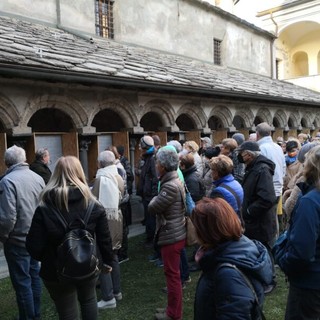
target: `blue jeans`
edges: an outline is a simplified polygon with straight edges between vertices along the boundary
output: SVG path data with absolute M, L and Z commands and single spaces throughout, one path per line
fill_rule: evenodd
M 98 318 L 98 314 L 96 292 L 96 285 L 97 277 L 87 281 L 80 282 L 77 284 L 71 284 L 55 282 L 43 281 L 51 297 L 55 304 L 57 311 L 59 315 L 59 319 L 64 320 L 69 320 L 80 319 L 79 312 L 78 301 L 80 305 L 81 317 L 82 320 L 95 320 Z
M 103 301 L 108 301 L 114 298 L 114 294 L 117 294 L 121 292 L 120 281 L 120 267 L 118 259 L 117 250 L 113 250 L 113 259 L 111 265 L 112 269 L 112 273 L 100 273 L 99 279 L 100 281 L 101 296 Z
M 187 280 L 188 280 L 190 274 L 189 271 L 188 260 L 186 250 L 184 247 L 181 251 L 180 260 L 180 266 L 181 282 L 183 283 Z
M 12 284 L 15 290 L 19 313 L 19 320 L 28 320 L 38 318 L 40 318 L 41 285 L 41 281 L 39 275 L 39 262 L 30 257 L 29 253 L 27 252 L 26 248 L 7 243 L 4 244 L 4 252 L 7 262 L 10 276 Z

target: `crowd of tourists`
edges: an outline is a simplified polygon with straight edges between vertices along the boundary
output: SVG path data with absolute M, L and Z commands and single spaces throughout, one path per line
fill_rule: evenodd
M 240 132 L 216 144 L 208 137 L 202 137 L 200 146 L 193 140 L 182 141 L 172 140 L 163 146 L 158 136 L 145 135 L 139 140 L 140 158 L 133 174 L 123 146 L 111 146 L 97 156 L 97 170 L 94 180 L 88 183 L 79 160 L 72 156 L 60 157 L 56 163 L 52 173 L 49 168 L 50 152 L 44 148 L 37 150 L 33 164 L 27 165 L 25 150 L 15 145 L 5 151 L 4 160 L 8 169 L 0 181 L 0 241 L 2 242 L 12 284 L 15 290 L 20 319 L 40 319 L 41 279 L 55 305 L 59 319 L 97 319 L 99 309 L 117 308 L 117 301 L 122 300 L 120 264 L 129 260 L 128 249 L 128 228 L 131 218 L 130 198 L 136 182 L 136 192 L 141 199 L 144 212 L 145 238 L 143 245 L 152 250 L 153 254 L 145 258 L 163 268 L 166 281 L 167 304 L 156 309 L 154 317 L 158 320 L 183 320 L 183 290 L 191 280 L 190 274 L 195 271 L 201 271 L 194 298 L 194 319 L 263 319 L 264 295 L 273 293 L 277 284 L 275 264 L 279 266 L 289 279 L 289 288 L 285 319 L 320 319 L 320 143 L 317 136 L 312 141 L 308 135 L 302 133 L 285 141 L 280 136 L 273 142 L 271 125 L 260 122 L 256 127 L 256 132 L 247 138 Z M 195 204 L 190 217 L 195 229 L 197 244 L 193 245 L 191 256 L 187 257 L 187 234 L 190 230 L 186 228 L 187 199 L 190 195 Z M 286 243 L 284 253 L 275 257 L 273 249 L 280 233 L 285 231 Z M 81 234 L 82 240 L 74 240 L 72 233 Z M 97 302 L 97 289 L 102 299 Z

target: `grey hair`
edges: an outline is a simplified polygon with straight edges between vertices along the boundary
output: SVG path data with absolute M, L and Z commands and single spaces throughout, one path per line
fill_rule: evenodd
M 270 125 L 266 122 L 263 122 L 259 124 L 256 127 L 256 131 L 259 135 L 259 136 L 263 137 L 270 136 L 271 134 L 272 129 Z
M 98 161 L 100 167 L 102 168 L 115 164 L 115 156 L 113 152 L 108 150 L 101 152 L 98 157 L 97 161 Z
M 4 158 L 5 163 L 7 167 L 11 167 L 13 165 L 20 163 L 26 162 L 26 153 L 24 149 L 15 145 L 12 146 L 5 151 Z
M 259 156 L 260 154 L 261 156 L 261 151 L 256 151 L 244 150 L 255 158 Z
M 156 158 L 160 165 L 168 172 L 174 171 L 178 169 L 179 161 L 179 157 L 177 153 L 177 152 L 172 149 L 166 149 L 165 147 L 159 149 L 156 155 Z
M 181 152 L 182 150 L 182 146 L 178 140 L 172 140 L 168 142 L 167 141 L 167 145 L 171 145 L 172 146 L 176 149 L 177 153 Z
M 45 157 L 44 156 L 48 154 L 48 149 L 46 148 L 40 148 L 36 151 L 35 156 L 36 160 L 41 160 Z

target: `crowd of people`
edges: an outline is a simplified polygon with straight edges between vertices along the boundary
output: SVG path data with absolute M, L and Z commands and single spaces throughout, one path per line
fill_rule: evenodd
M 133 183 L 137 183 L 137 195 L 141 197 L 144 211 L 145 239 L 144 245 L 154 253 L 146 258 L 163 268 L 166 281 L 167 304 L 155 310 L 155 320 L 183 320 L 183 290 L 191 280 L 190 272 L 201 271 L 194 298 L 194 319 L 261 319 L 265 294 L 270 294 L 276 287 L 275 262 L 279 265 L 289 278 L 290 285 L 285 319 L 320 319 L 320 292 L 318 282 L 320 272 L 320 144 L 316 136 L 313 142 L 308 135 L 302 133 L 285 141 L 280 136 L 273 142 L 271 125 L 262 122 L 256 126 L 256 132 L 247 138 L 239 132 L 215 145 L 209 137 L 202 137 L 199 145 L 194 141 L 182 141 L 172 140 L 162 147 L 159 136 L 144 135 L 139 141 L 140 159 L 133 174 L 123 146 L 111 146 L 97 156 L 97 170 L 94 181 L 87 182 L 79 160 L 71 155 L 59 158 L 52 173 L 49 168 L 50 152 L 44 148 L 37 150 L 34 163 L 27 165 L 25 150 L 14 145 L 5 151 L 4 160 L 8 169 L 0 181 L 0 240 L 3 244 L 12 284 L 15 290 L 20 319 L 40 319 L 41 277 L 55 305 L 60 319 L 93 319 L 97 319 L 99 309 L 115 308 L 122 297 L 120 263 L 128 261 L 128 226 L 131 220 L 130 196 L 133 191 Z M 96 238 L 100 272 L 93 277 L 82 281 L 65 283 L 57 275 L 57 249 L 66 233 L 54 211 L 59 212 L 72 227 L 80 227 L 90 205 L 93 209 L 85 228 Z M 186 249 L 186 196 L 189 192 L 196 205 L 191 215 L 198 241 L 189 258 Z M 274 261 L 272 251 L 275 242 L 282 230 L 289 230 L 288 251 L 280 261 Z M 97 301 L 97 290 L 100 290 L 101 301 Z

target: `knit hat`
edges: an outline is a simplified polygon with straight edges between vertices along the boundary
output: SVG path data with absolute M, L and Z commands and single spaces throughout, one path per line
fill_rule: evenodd
M 220 153 L 220 149 L 218 146 L 214 148 L 212 147 L 210 147 L 206 149 L 204 154 L 206 158 L 210 159 L 214 157 L 217 157 Z
M 232 137 L 235 141 L 236 139 L 236 141 L 239 147 L 245 140 L 245 136 L 241 133 L 236 133 L 232 135 Z
M 140 140 L 140 144 L 142 149 L 149 149 L 149 148 L 154 146 L 154 142 L 152 137 L 147 135 L 143 136 Z
M 244 142 L 235 150 L 239 152 L 247 150 L 248 151 L 260 151 L 260 149 L 258 143 L 254 141 L 246 141 Z
M 208 146 L 211 146 L 212 144 L 212 142 L 210 138 L 208 137 L 202 137 L 200 140 L 204 142 L 206 142 L 204 143 Z

